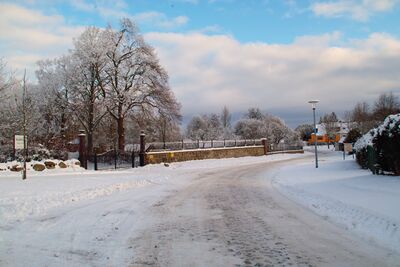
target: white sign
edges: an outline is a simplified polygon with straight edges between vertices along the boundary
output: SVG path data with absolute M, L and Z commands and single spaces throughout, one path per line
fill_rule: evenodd
M 14 144 L 15 149 L 24 149 L 24 136 L 22 135 L 15 135 Z M 27 144 L 27 138 L 25 135 L 25 144 Z
M 353 147 L 351 143 L 344 143 L 344 151 L 347 152 L 352 152 L 353 151 Z

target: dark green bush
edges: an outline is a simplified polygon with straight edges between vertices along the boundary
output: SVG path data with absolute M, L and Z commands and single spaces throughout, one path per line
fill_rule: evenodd
M 357 129 L 353 129 L 349 131 L 344 141 L 344 143 L 354 143 L 362 136 L 359 130 Z
M 400 175 L 400 121 L 396 121 L 393 119 L 389 119 L 389 123 L 384 126 L 384 128 L 379 131 L 373 140 L 374 147 L 376 151 L 377 157 L 377 163 L 381 169 L 385 171 L 390 172 L 396 175 Z
M 387 117 L 383 123 L 379 126 L 363 136 L 357 141 L 355 145 L 357 160 L 358 164 L 363 168 L 368 168 L 374 173 L 391 173 L 396 175 L 400 175 L 400 114 L 396 114 Z
M 367 148 L 365 147 L 358 151 L 357 150 L 356 156 L 356 160 L 359 165 L 364 169 L 368 169 L 368 155 Z

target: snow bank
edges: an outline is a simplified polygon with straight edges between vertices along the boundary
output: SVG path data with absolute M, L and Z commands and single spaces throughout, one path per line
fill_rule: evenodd
M 364 170 L 360 170 L 358 166 L 353 159 L 342 160 L 342 154 L 333 152 L 329 156 L 321 159 L 320 168 L 315 169 L 312 163 L 281 168 L 273 182 L 280 191 L 291 199 L 305 206 L 325 219 L 340 225 L 368 240 L 373 240 L 396 251 L 400 251 L 400 210 L 397 206 L 400 202 L 400 178 L 391 176 L 375 176 Z

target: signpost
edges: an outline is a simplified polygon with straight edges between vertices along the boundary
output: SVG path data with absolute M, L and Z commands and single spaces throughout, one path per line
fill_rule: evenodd
M 25 135 L 15 135 L 14 138 L 14 158 L 16 154 L 16 150 L 23 150 L 24 160 L 24 165 L 23 169 L 22 178 L 24 181 L 26 178 L 26 166 L 27 150 L 28 146 L 27 145 L 27 136 Z
M 15 135 L 14 138 L 14 149 L 17 150 L 21 150 L 25 148 L 24 145 L 24 135 Z M 25 135 L 25 145 L 27 145 L 27 138 Z

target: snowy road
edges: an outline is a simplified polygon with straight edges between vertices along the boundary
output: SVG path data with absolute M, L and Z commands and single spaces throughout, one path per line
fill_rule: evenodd
M 271 169 L 280 164 L 288 164 L 288 160 L 281 163 L 259 164 L 222 171 L 205 173 L 186 187 L 162 200 L 152 207 L 148 214 L 154 224 L 146 225 L 131 242 L 138 254 L 133 262 L 135 266 L 247 266 L 287 266 L 291 265 L 304 266 L 390 266 L 399 262 L 399 256 L 390 256 L 385 250 L 367 245 L 351 236 L 346 232 L 332 225 L 283 197 L 271 185 L 271 179 L 266 179 L 266 169 Z
M 16 181 L 12 177 L 1 179 L 0 220 L 0 266 L 272 266 L 396 266 L 400 261 L 400 257 L 381 248 L 371 245 L 283 196 L 271 185 L 279 168 L 290 164 L 303 164 L 312 161 L 312 156 L 294 156 L 280 157 L 283 161 L 273 161 L 262 158 L 218 160 L 176 164 L 168 168 L 161 166 L 150 166 L 139 170 L 103 173 L 83 173 L 80 178 L 73 174 L 58 177 L 54 176 L 32 178 L 29 183 Z

